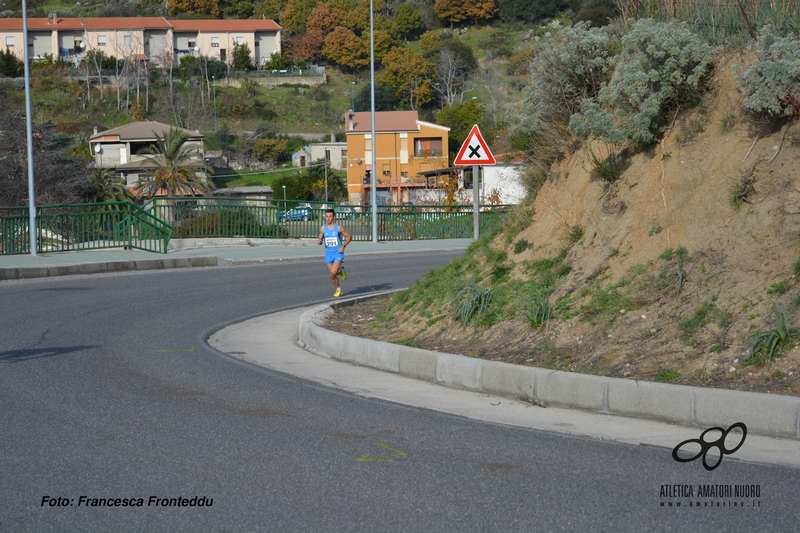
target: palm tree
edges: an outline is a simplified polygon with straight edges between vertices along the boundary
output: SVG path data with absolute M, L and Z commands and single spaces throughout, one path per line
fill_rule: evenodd
M 140 179 L 138 183 L 138 196 L 146 198 L 151 198 L 160 192 L 170 196 L 209 191 L 213 185 L 206 177 L 212 172 L 211 168 L 204 163 L 199 147 L 185 144 L 189 138 L 188 134 L 182 130 L 172 128 L 161 137 L 153 132 L 156 138 L 156 144 L 147 148 L 144 153 L 148 155 L 145 161 L 155 166 L 151 179 Z
M 112 169 L 104 168 L 106 169 L 96 169 L 90 176 L 83 196 L 86 201 L 91 203 L 108 202 L 123 202 L 133 200 L 133 195 L 126 188 L 122 182 L 122 180 L 115 175 Z

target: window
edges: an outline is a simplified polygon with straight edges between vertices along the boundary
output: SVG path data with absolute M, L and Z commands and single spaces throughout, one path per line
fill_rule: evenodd
M 442 138 L 417 138 L 414 142 L 414 154 L 418 157 L 423 156 L 442 155 Z
M 107 40 L 106 41 L 106 36 L 102 35 L 99 35 L 97 38 L 97 42 L 98 46 L 106 46 Z
M 237 45 L 242 46 L 240 45 L 244 45 L 244 38 L 242 37 L 236 37 L 235 40 Z
M 197 46 L 197 45 L 196 41 L 188 41 L 188 48 L 192 50 Z
M 15 46 L 15 38 L 13 37 L 6 37 L 6 46 L 10 48 Z
M 125 35 L 124 38 L 124 45 L 127 46 L 131 46 L 132 44 L 132 36 L 128 35 Z
M 219 38 L 217 37 L 211 37 L 211 46 L 214 47 L 219 47 Z

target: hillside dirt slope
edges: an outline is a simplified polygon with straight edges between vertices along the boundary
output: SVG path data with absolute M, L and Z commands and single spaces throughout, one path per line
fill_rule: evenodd
M 738 57 L 719 62 L 704 103 L 688 113 L 679 113 L 658 144 L 629 158 L 623 176 L 613 184 L 591 178 L 592 165 L 585 148 L 567 157 L 554 168 L 555 177 L 542 188 L 534 204 L 534 223 L 510 240 L 499 236 L 492 246 L 503 247 L 514 266 L 512 277 L 524 277 L 524 261 L 554 257 L 563 246 L 572 246 L 565 260 L 572 268 L 549 301 L 569 301 L 570 313 L 556 312 L 544 328 L 533 329 L 524 315 L 487 328 L 463 327 L 448 318 L 431 325 L 421 317 L 397 315 L 388 327 L 374 328 L 369 325 L 386 307 L 386 298 L 341 309 L 328 320 L 327 328 L 384 340 L 409 342 L 426 348 L 520 364 L 630 378 L 796 395 L 800 394 L 800 354 L 795 337 L 782 345 L 781 357 L 761 365 L 744 365 L 753 334 L 776 332 L 776 312 L 785 308 L 788 327 L 799 326 L 800 287 L 795 277 L 800 251 L 800 126 L 786 122 L 761 129 L 745 117 L 733 76 L 746 60 Z M 589 315 L 578 311 L 601 305 L 603 295 L 625 294 L 629 309 L 608 307 Z M 524 240 L 531 246 L 515 255 L 515 243 Z M 577 227 L 584 231 L 581 239 L 571 244 Z M 734 190 L 739 192 L 740 206 L 734 206 Z

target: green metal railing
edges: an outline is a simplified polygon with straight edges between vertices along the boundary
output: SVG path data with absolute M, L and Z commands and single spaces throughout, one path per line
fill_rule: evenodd
M 313 202 L 209 197 L 156 198 L 147 202 L 142 209 L 175 227 L 175 238 L 198 237 L 304 238 L 317 238 L 327 204 L 320 202 Z M 425 239 L 468 238 L 474 236 L 473 205 L 417 205 L 413 206 L 380 206 L 378 214 L 378 239 L 387 241 Z M 349 211 L 337 213 L 337 221 L 349 231 L 358 242 L 372 240 L 372 219 L 370 206 L 346 206 Z M 491 231 L 511 206 L 501 205 L 483 205 L 480 214 L 480 232 Z
M 111 202 L 105 203 L 54 205 L 37 207 L 36 222 L 37 249 L 43 252 L 66 251 L 111 248 L 134 248 L 166 254 L 169 241 L 172 236 L 172 227 L 131 202 Z M 0 208 L 0 255 L 30 253 L 29 214 L 27 207 Z
M 37 208 L 37 248 L 44 252 L 113 248 L 138 249 L 166 253 L 170 238 L 236 237 L 255 238 L 317 238 L 327 204 L 319 202 L 280 201 L 249 198 L 241 199 L 210 197 L 160 197 L 148 201 L 141 207 L 129 202 L 43 206 Z M 470 238 L 474 235 L 473 207 L 469 205 L 418 205 L 414 206 L 379 206 L 377 219 L 379 240 L 386 241 L 460 238 Z M 24 207 L 0 208 L 0 255 L 30 253 L 28 208 Z M 370 241 L 372 237 L 372 219 L 370 206 L 340 206 L 336 220 L 350 232 L 356 241 Z M 480 232 L 484 233 L 496 228 L 511 206 L 483 205 L 480 212 Z

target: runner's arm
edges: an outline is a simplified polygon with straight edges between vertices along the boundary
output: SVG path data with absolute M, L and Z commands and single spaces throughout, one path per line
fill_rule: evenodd
M 341 246 L 340 249 L 343 254 L 345 248 L 352 240 L 352 235 L 346 230 L 340 226 L 339 225 L 339 230 L 340 234 L 344 237 L 344 241 Z

